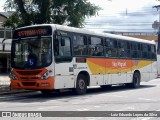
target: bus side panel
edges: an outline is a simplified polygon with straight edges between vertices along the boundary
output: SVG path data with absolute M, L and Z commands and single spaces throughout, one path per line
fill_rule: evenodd
M 158 76 L 157 72 L 158 74 L 157 66 L 157 62 L 155 60 L 152 64 L 152 66 L 151 70 L 152 70 L 150 74 L 150 79 L 154 79 L 158 77 Z
M 92 80 L 91 82 L 90 80 L 90 84 L 91 86 L 102 85 L 104 84 L 104 80 L 105 68 L 105 58 L 88 58 L 87 60 L 87 64 L 88 64 L 90 69 L 92 73 L 91 72 L 92 76 L 91 74 Z
M 127 77 L 126 80 L 127 78 L 126 83 L 131 83 L 132 82 L 133 70 L 134 63 L 133 60 L 128 60 L 129 62 L 128 61 L 128 66 L 130 66 L 127 71 Z
M 83 71 L 89 72 L 88 73 L 90 76 L 90 80 L 89 84 L 90 82 L 89 86 L 103 85 L 103 82 L 105 70 L 105 64 L 104 66 L 105 61 L 101 59 L 97 58 L 88 58 L 87 57 L 86 62 L 79 62 L 75 60 L 76 69 L 75 67 L 74 72 L 75 75 L 81 74 L 79 73 Z M 85 59 L 83 58 L 76 58 L 79 59 Z
M 135 60 L 135 66 L 133 68 L 133 73 L 135 70 L 139 70 L 140 72 L 141 78 L 141 82 L 145 81 L 149 81 L 150 79 L 150 75 L 151 71 L 152 61 L 146 60 Z
M 55 63 L 55 84 L 54 88 L 56 89 L 67 88 L 74 88 L 74 79 L 73 66 L 73 62 L 66 62 L 62 63 Z

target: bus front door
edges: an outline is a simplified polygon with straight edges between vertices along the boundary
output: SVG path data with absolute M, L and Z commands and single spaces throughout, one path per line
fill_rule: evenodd
M 73 62 L 71 52 L 71 40 L 70 38 L 65 36 L 66 37 L 60 36 L 60 38 L 59 38 L 57 43 L 59 43 L 54 46 L 55 48 L 54 47 L 55 57 L 55 79 L 54 88 L 56 89 L 69 88 L 73 88 L 74 86 L 74 79 Z M 57 50 L 56 48 L 57 46 Z M 57 52 L 59 53 L 56 53 Z

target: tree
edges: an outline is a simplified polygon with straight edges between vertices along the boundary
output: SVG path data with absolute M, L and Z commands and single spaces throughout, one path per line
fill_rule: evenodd
M 3 26 L 8 27 L 20 27 L 29 25 L 34 24 L 52 23 L 59 24 L 65 24 L 71 26 L 78 27 L 82 27 L 83 25 L 83 23 L 86 17 L 95 16 L 100 9 L 101 8 L 97 6 L 87 1 L 89 0 L 7 0 L 4 8 L 6 11 L 10 11 L 11 10 L 15 11 L 14 14 L 12 14 L 4 24 Z

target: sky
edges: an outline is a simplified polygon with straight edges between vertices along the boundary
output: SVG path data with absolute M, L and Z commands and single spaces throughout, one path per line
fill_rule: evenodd
M 100 6 L 103 10 L 99 11 L 98 16 L 90 17 L 92 18 L 87 18 L 85 22 L 85 27 L 89 29 L 92 29 L 98 31 L 114 31 L 133 32 L 156 32 L 158 31 L 154 29 L 153 30 L 152 25 L 155 20 L 159 20 L 159 13 L 156 8 L 153 8 L 153 6 L 158 5 L 160 5 L 160 1 L 154 0 L 90 0 L 90 2 L 95 4 L 96 5 Z
M 160 5 L 160 1 L 156 0 L 89 0 L 91 3 L 97 5 L 103 9 L 98 12 L 98 15 L 92 17 L 88 17 L 86 18 L 84 26 L 85 28 L 97 31 L 114 31 L 133 32 L 156 32 L 158 31 L 154 29 L 153 30 L 152 25 L 155 20 L 159 20 L 159 13 L 156 8 L 153 8 L 153 6 L 158 5 Z M 3 12 L 3 6 L 6 0 L 0 0 L 0 12 Z

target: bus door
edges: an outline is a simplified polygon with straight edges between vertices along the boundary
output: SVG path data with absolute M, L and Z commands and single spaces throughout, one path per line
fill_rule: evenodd
M 54 43 L 54 47 L 55 63 L 55 83 L 54 87 L 55 89 L 66 88 L 73 88 L 74 86 L 74 77 L 73 66 L 73 62 L 71 52 L 71 40 L 69 36 L 64 36 L 60 35 L 59 37 L 58 35 L 56 39 L 55 37 Z

